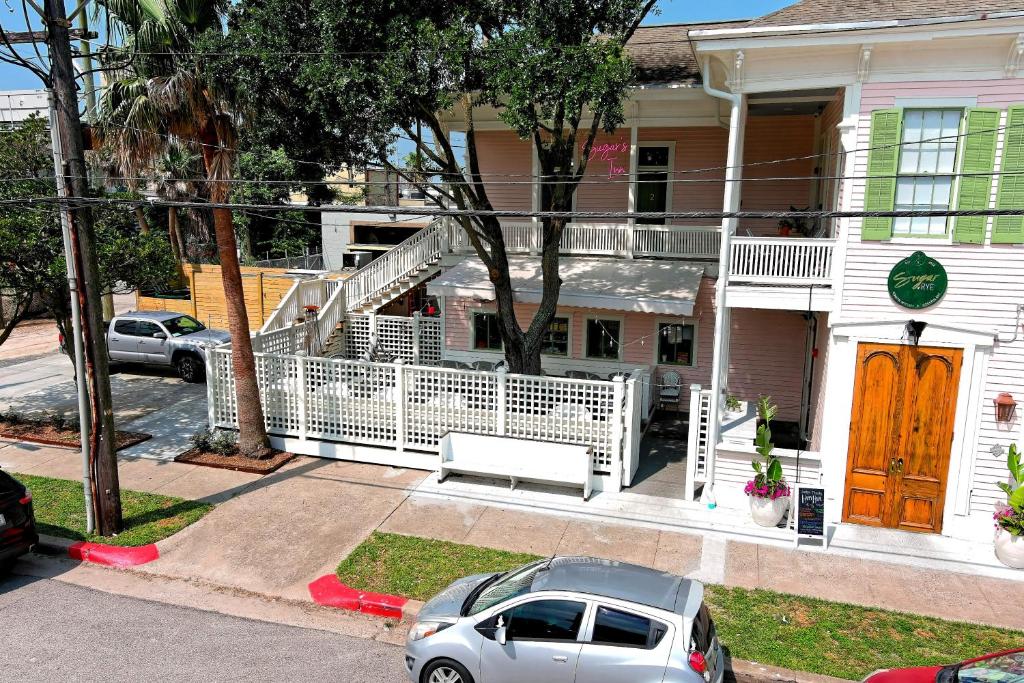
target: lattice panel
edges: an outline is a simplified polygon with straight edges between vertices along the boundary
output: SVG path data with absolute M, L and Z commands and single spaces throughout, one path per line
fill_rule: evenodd
M 711 398 L 711 392 L 706 390 L 699 393 L 699 405 L 695 407 L 691 406 L 690 429 L 697 429 L 696 452 L 688 455 L 695 458 L 695 475 L 703 481 L 707 473 L 707 461 L 710 426 Z
M 306 392 L 307 399 L 306 408 L 308 435 L 315 438 L 390 446 L 397 446 L 396 421 L 398 395 L 395 384 L 396 365 L 334 359 L 311 358 L 305 360 Z
M 357 359 L 365 353 L 369 347 L 372 330 L 369 315 L 350 314 L 345 321 L 345 330 L 344 334 L 345 342 L 344 357 L 350 359 Z
M 441 318 L 421 318 L 419 322 L 419 356 L 417 363 L 423 365 L 438 365 L 442 357 L 443 345 L 443 322 Z
M 453 370 L 438 368 L 411 367 L 403 369 L 407 399 L 405 406 L 405 441 L 410 448 L 435 449 L 441 436 L 448 431 L 455 431 L 490 435 L 497 434 L 498 403 L 497 398 L 497 373 Z
M 400 358 L 405 362 L 410 363 L 415 362 L 414 353 L 413 319 L 409 317 L 389 316 L 375 316 L 376 332 L 378 343 L 378 349 L 382 356 L 389 359 Z
M 256 356 L 256 371 L 267 430 L 272 433 L 286 435 L 300 435 L 303 428 L 300 405 L 301 397 L 298 381 L 298 358 L 290 356 L 261 355 Z
M 208 390 L 211 395 L 214 424 L 209 427 L 237 428 L 237 409 L 232 362 L 232 352 L 226 349 L 220 350 L 214 349 L 209 352 L 212 354 L 211 365 L 212 376 L 207 376 Z
M 514 375 L 507 378 L 506 408 L 506 435 L 528 439 L 594 446 L 594 472 L 607 473 L 611 471 L 615 451 L 613 422 L 621 413 L 621 406 L 616 406 L 613 383 L 607 382 L 546 378 L 522 375 Z

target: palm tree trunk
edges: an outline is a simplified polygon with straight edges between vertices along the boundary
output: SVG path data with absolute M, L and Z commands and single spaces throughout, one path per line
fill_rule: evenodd
M 178 241 L 177 218 L 177 207 L 169 207 L 168 212 L 168 236 L 173 257 L 179 262 L 183 261 L 184 255 L 181 249 Z
M 238 447 L 241 454 L 251 456 L 259 455 L 269 445 L 260 398 L 241 276 L 232 213 L 226 209 L 213 209 L 214 230 L 220 260 L 221 272 L 231 339 L 239 432 Z M 212 174 L 218 139 L 211 123 L 203 134 L 203 154 L 208 180 Z M 212 203 L 221 203 L 226 200 L 228 193 L 226 185 L 215 180 L 210 185 Z
M 150 230 L 144 211 L 143 207 L 135 207 L 135 213 L 141 234 L 149 234 Z

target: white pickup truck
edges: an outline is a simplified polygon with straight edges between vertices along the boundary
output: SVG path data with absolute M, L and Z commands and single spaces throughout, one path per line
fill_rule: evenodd
M 125 313 L 114 318 L 110 323 L 107 334 L 108 353 L 111 363 L 130 363 L 172 366 L 184 381 L 192 383 L 204 381 L 206 350 L 230 340 L 230 335 L 226 332 L 207 329 L 204 325 L 191 316 L 173 312 L 146 311 Z

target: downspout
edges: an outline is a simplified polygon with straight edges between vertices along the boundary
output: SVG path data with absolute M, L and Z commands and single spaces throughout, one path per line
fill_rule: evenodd
M 730 317 L 726 302 L 726 292 L 730 269 L 731 239 L 738 222 L 736 218 L 723 218 L 721 226 L 719 265 L 716 289 L 716 311 L 711 383 L 712 395 L 710 403 L 708 435 L 708 452 L 703 499 L 710 504 L 713 500 L 712 487 L 714 479 L 717 445 L 720 439 L 720 418 L 722 410 L 724 381 L 727 370 L 730 327 Z M 723 212 L 736 212 L 740 206 L 740 187 L 745 129 L 745 95 L 716 89 L 710 85 L 710 56 L 704 58 L 703 89 L 709 96 L 730 102 L 730 122 L 723 202 Z

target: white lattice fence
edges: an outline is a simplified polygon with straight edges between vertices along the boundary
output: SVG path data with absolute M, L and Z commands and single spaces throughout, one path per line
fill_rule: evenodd
M 371 315 L 364 315 L 350 314 L 345 318 L 344 329 L 344 356 L 349 359 L 359 358 L 369 349 L 372 331 Z
M 448 430 L 590 446 L 594 452 L 594 472 L 610 473 L 617 486 L 619 480 L 624 439 L 624 425 L 638 423 L 634 416 L 625 414 L 625 381 L 608 382 L 531 376 L 411 365 L 256 353 L 256 369 L 268 431 L 276 435 L 380 446 L 432 452 Z M 237 427 L 231 349 L 217 349 L 212 352 L 209 392 L 211 419 L 217 427 Z
M 435 365 L 439 363 L 442 357 L 443 347 L 443 320 L 439 318 L 424 318 L 420 317 L 418 325 L 418 363 L 428 365 Z
M 375 316 L 374 319 L 379 351 L 386 357 L 392 358 L 400 358 L 406 362 L 415 362 L 414 323 L 412 317 L 388 316 Z
M 710 452 L 709 436 L 710 432 L 710 417 L 712 396 L 710 390 L 702 390 L 700 385 L 691 385 L 687 457 L 686 500 L 693 500 L 695 496 L 696 482 L 707 482 L 708 461 Z

